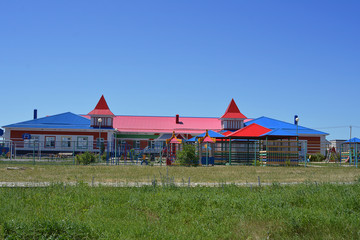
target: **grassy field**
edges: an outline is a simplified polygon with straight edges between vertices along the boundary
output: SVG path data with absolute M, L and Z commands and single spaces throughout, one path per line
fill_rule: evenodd
M 309 183 L 289 186 L 274 185 L 265 187 L 245 187 L 227 186 L 211 188 L 207 187 L 186 188 L 153 186 L 136 188 L 90 187 L 85 184 L 70 186 L 59 184 L 44 188 L 0 188 L 0 239 L 360 239 L 360 184 L 345 185 Z
M 0 182 L 91 182 L 94 178 L 94 181 L 108 183 L 125 182 L 149 182 L 155 178 L 159 182 L 163 176 L 169 176 L 173 178 L 175 182 L 187 182 L 189 178 L 193 182 L 218 183 L 236 183 L 257 182 L 259 177 L 263 183 L 286 182 L 352 182 L 357 181 L 360 177 L 360 169 L 352 167 L 334 167 L 328 166 L 306 167 L 275 167 L 231 166 L 199 167 L 185 167 L 133 166 L 126 165 L 118 166 L 92 166 L 72 165 L 68 166 L 64 165 L 16 165 L 0 164 Z M 8 167 L 22 167 L 24 170 L 8 170 Z

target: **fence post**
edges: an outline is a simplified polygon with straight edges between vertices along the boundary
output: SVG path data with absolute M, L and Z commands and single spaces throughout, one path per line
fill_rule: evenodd
M 10 150 L 9 148 L 10 152 L 10 161 L 12 161 L 12 141 L 10 141 Z
M 75 141 L 73 141 L 73 165 L 75 165 Z
M 107 148 L 106 161 L 106 165 L 108 165 L 109 159 L 109 152 L 110 148 L 109 147 L 110 142 L 111 141 L 107 140 Z
M 355 166 L 357 169 L 358 157 L 358 148 L 357 150 L 358 143 L 354 143 L 356 144 L 355 147 Z
M 257 153 L 256 140 L 254 143 L 254 152 L 255 166 L 257 166 Z
M 231 165 L 231 151 L 232 153 L 231 144 L 231 137 L 229 137 L 229 165 Z
M 33 165 L 35 165 L 35 140 L 33 143 Z

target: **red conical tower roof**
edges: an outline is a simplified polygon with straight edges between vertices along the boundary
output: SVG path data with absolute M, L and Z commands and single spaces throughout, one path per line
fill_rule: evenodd
M 235 99 L 232 99 L 225 113 L 221 118 L 233 118 L 246 119 L 246 116 L 241 113 L 236 104 L 234 100 Z
M 102 95 L 99 101 L 96 106 L 92 111 L 87 114 L 90 115 L 109 115 L 114 116 L 114 115 L 110 110 L 105 99 L 103 95 Z

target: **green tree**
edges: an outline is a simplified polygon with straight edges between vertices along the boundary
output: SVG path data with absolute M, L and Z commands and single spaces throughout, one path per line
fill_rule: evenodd
M 96 156 L 93 154 L 89 152 L 84 152 L 86 153 L 76 155 L 75 160 L 77 164 L 80 164 L 87 165 L 91 163 L 95 163 L 96 161 Z
M 198 158 L 196 154 L 196 149 L 194 145 L 188 144 L 184 144 L 183 147 L 183 149 L 177 153 L 177 160 L 181 166 L 196 166 L 200 163 L 199 162 Z

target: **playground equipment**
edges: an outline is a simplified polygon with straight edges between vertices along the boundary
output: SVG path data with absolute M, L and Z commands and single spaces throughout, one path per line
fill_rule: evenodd
M 360 139 L 358 138 L 352 138 L 342 143 L 341 148 L 340 160 L 341 159 L 340 165 L 343 161 L 345 163 L 349 163 L 349 165 L 353 165 L 353 166 L 357 167 L 359 158 L 360 158 Z
M 171 165 L 175 162 L 176 158 L 176 152 L 180 150 L 181 150 L 182 146 L 181 147 L 182 139 L 177 138 L 175 135 L 175 131 L 173 131 L 171 138 L 167 139 L 166 142 L 166 165 Z
M 204 137 L 200 137 L 199 136 L 198 141 L 200 148 L 199 154 L 200 160 L 202 165 L 206 165 L 207 167 L 210 163 L 210 165 L 214 165 L 214 145 L 216 142 L 216 138 L 212 137 L 209 136 L 209 131 L 207 130 Z M 205 150 L 205 154 L 204 155 L 203 150 Z

